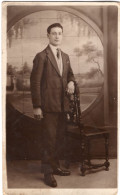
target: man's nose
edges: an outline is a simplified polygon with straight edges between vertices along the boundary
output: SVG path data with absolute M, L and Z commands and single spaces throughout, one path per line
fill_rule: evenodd
M 56 38 L 59 38 L 59 34 L 56 34 Z

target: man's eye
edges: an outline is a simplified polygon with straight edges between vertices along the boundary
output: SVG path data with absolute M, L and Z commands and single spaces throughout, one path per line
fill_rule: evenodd
M 52 33 L 52 35 L 56 35 L 56 33 Z
M 57 33 L 52 33 L 52 35 L 57 35 Z M 58 33 L 58 35 L 62 35 L 62 33 Z

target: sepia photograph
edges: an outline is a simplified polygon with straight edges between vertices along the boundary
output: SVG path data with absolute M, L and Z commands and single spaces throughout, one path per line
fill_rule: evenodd
M 117 144 L 118 127 L 117 123 L 118 93 L 117 89 L 118 83 L 118 10 L 117 3 L 103 4 L 99 3 L 61 2 L 3 2 L 3 18 L 5 26 L 4 34 L 5 32 L 3 55 L 4 77 L 5 125 L 3 136 L 4 152 L 4 179 L 5 184 L 4 188 L 5 194 L 14 195 L 31 195 L 38 190 L 48 190 L 42 194 L 48 194 L 51 189 L 54 195 L 59 190 L 69 190 L 65 194 L 71 190 L 75 194 L 80 194 L 80 190 L 87 195 L 89 191 L 93 190 L 98 190 L 97 194 L 110 195 L 117 194 L 118 182 L 117 178 L 118 166 L 118 149 Z

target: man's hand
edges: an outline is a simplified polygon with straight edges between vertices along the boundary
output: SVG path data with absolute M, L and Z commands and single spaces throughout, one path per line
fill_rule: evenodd
M 38 120 L 41 120 L 43 118 L 43 114 L 41 108 L 34 108 L 33 110 L 34 118 Z
M 67 92 L 71 94 L 73 94 L 75 89 L 74 84 L 73 80 L 72 82 L 71 80 L 68 84 L 67 88 Z

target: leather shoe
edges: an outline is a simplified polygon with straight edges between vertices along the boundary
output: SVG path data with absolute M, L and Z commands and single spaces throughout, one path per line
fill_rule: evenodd
M 70 171 L 66 170 L 62 170 L 61 168 L 58 168 L 53 170 L 53 174 L 63 176 L 69 176 L 70 175 Z
M 57 185 L 57 183 L 53 175 L 54 174 L 48 173 L 50 174 L 44 174 L 45 183 L 49 186 L 52 187 L 56 187 Z

